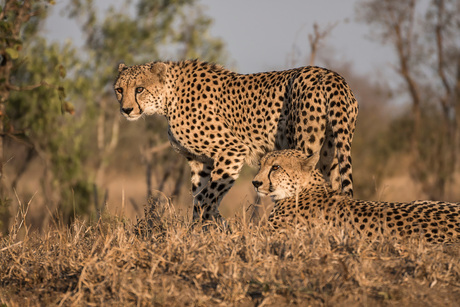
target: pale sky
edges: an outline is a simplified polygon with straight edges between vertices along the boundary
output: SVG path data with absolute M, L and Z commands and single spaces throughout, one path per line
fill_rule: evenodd
M 199 0 L 206 14 L 215 20 L 211 28 L 211 35 L 224 39 L 229 56 L 229 61 L 227 65 L 241 73 L 248 73 L 272 70 L 277 70 L 306 65 L 309 53 L 308 34 L 312 32 L 314 21 L 322 28 L 337 22 L 339 23 L 333 30 L 327 39 L 316 64 L 322 66 L 333 65 L 319 59 L 331 57 L 335 63 L 350 62 L 354 70 L 360 74 L 369 74 L 376 72 L 387 75 L 391 73 L 390 63 L 394 58 L 392 50 L 369 39 L 370 31 L 369 26 L 356 22 L 355 7 L 359 1 L 355 0 Z M 62 41 L 68 38 L 72 39 L 77 45 L 81 38 L 75 22 L 61 17 L 60 13 L 70 0 L 58 0 L 48 21 L 46 28 L 48 37 L 55 40 Z M 102 8 L 120 1 L 97 0 L 96 3 Z M 293 63 L 291 54 L 295 54 L 297 61 Z
M 307 65 L 307 58 L 309 54 L 308 34 L 313 32 L 313 22 L 324 28 L 337 22 L 339 23 L 333 30 L 325 42 L 325 47 L 321 51 L 333 57 L 337 61 L 348 61 L 353 63 L 353 67 L 360 73 L 368 73 L 388 64 L 391 60 L 389 48 L 384 48 L 378 43 L 368 39 L 370 31 L 367 25 L 356 22 L 355 13 L 355 6 L 358 1 L 352 0 L 288 0 L 284 1 L 270 0 L 202 0 L 201 3 L 207 8 L 206 12 L 215 20 L 211 31 L 213 35 L 223 38 L 232 59 L 236 61 L 239 72 L 246 73 L 268 70 L 290 68 L 289 56 L 294 50 L 299 60 L 298 65 Z

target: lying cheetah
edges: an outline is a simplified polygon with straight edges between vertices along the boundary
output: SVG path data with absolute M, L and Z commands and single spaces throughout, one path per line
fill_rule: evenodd
M 302 222 L 310 226 L 323 222 L 329 223 L 341 227 L 349 227 L 361 235 L 371 237 L 377 234 L 391 235 L 399 238 L 413 236 L 421 237 L 432 243 L 453 242 L 460 242 L 460 203 L 449 203 L 437 201 L 415 201 L 408 203 L 400 203 L 356 200 L 332 188 L 321 173 L 316 170 L 315 166 L 318 160 L 318 153 L 308 156 L 298 150 L 282 150 L 269 153 L 261 159 L 261 168 L 252 182 L 259 194 L 271 196 L 274 201 L 275 205 L 269 217 L 270 224 L 276 229 L 290 224 Z
M 305 67 L 283 71 L 244 75 L 235 73 L 218 66 L 196 61 L 156 62 L 128 67 L 123 64 L 119 64 L 119 74 L 114 85 L 121 112 L 129 120 L 135 120 L 145 115 L 160 114 L 165 116 L 169 125 L 168 135 L 173 148 L 188 159 L 191 169 L 194 204 L 193 217 L 206 219 L 219 218 L 218 205 L 238 176 L 244 162 L 254 166 L 264 153 L 277 149 L 297 149 L 309 154 L 321 150 L 321 159 L 318 166 L 335 188 L 342 189 L 344 193 L 352 195 L 352 167 L 350 150 L 358 109 L 356 100 L 344 79 L 334 72 L 318 67 Z

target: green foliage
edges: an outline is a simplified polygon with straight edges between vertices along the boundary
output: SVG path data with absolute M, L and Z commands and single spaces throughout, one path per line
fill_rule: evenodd
M 16 92 L 12 94 L 7 110 L 11 124 L 15 126 L 15 131 L 20 129 L 24 131 L 23 137 L 32 144 L 45 164 L 46 169 L 51 175 L 50 181 L 43 181 L 41 185 L 49 185 L 43 189 L 59 191 L 58 203 L 54 205 L 60 209 L 65 220 L 69 220 L 73 213 L 72 205 L 77 208 L 77 212 L 88 214 L 92 187 L 91 175 L 84 167 L 90 155 L 86 127 L 92 118 L 88 114 L 82 115 L 86 110 L 83 105 L 78 105 L 78 115 L 70 115 L 75 113 L 75 106 L 65 99 L 70 98 L 76 99 L 79 92 L 88 87 L 88 81 L 80 80 L 79 61 L 72 46 L 68 45 L 62 47 L 56 44 L 48 45 L 44 39 L 38 39 L 35 43 L 29 46 L 23 57 L 23 63 L 14 76 L 27 84 L 44 84 L 32 90 Z M 70 72 L 71 78 L 66 78 L 65 67 L 73 68 Z M 33 56 L 40 53 L 41 57 Z
M 14 48 L 6 48 L 5 51 L 8 56 L 13 60 L 17 59 L 19 55 L 18 51 L 18 47 Z
M 136 14 L 132 15 L 125 13 L 131 1 L 127 1 L 116 9 L 112 6 L 102 19 L 96 11 L 92 0 L 83 1 L 79 0 L 74 0 L 69 7 L 69 16 L 82 20 L 82 27 L 86 40 L 85 49 L 89 57 L 86 63 L 91 68 L 95 83 L 93 85 L 97 92 L 101 93 L 100 89 L 112 84 L 117 65 L 123 61 L 130 65 L 161 59 L 185 59 L 198 57 L 203 60 L 222 63 L 225 59 L 223 42 L 219 39 L 212 38 L 208 33 L 208 29 L 211 25 L 211 20 L 202 13 L 195 0 L 148 1 L 140 0 L 137 4 Z
M 75 215 L 93 216 L 100 200 L 92 198 L 101 182 L 96 179 L 111 161 L 111 153 L 118 137 L 115 128 L 108 134 L 107 127 L 115 127 L 119 120 L 116 116 L 117 110 L 112 88 L 118 63 L 123 61 L 129 64 L 151 61 L 163 57 L 169 59 L 175 58 L 198 57 L 207 60 L 223 62 L 223 42 L 210 36 L 207 32 L 211 22 L 196 5 L 196 0 L 138 1 L 134 15 L 130 9 L 131 1 L 127 1 L 120 7 L 112 7 L 103 15 L 98 14 L 92 0 L 72 0 L 67 9 L 69 16 L 80 21 L 86 42 L 82 50 L 78 50 L 71 44 L 50 44 L 40 36 L 40 26 L 45 17 L 45 5 L 54 1 L 26 1 L 22 3 L 9 1 L 7 16 L 0 21 L 0 26 L 9 36 L 0 38 L 0 54 L 15 64 L 4 78 L 14 91 L 8 90 L 4 122 L 14 137 L 32 145 L 44 168 L 40 183 L 47 207 L 53 211 L 57 209 L 64 222 L 70 222 Z M 20 23 L 21 35 L 12 31 L 21 10 L 28 14 Z M 151 130 L 165 130 L 164 123 L 156 121 L 144 127 Z M 0 81 L 0 95 L 3 86 Z
M 3 154 L 4 148 L 5 126 L 9 120 L 4 108 L 10 103 L 10 94 L 12 90 L 20 90 L 14 83 L 15 79 L 14 72 L 20 63 L 20 52 L 23 48 L 23 43 L 37 32 L 37 25 L 46 15 L 45 7 L 48 1 L 42 1 L 28 0 L 24 1 L 6 0 L 0 3 L 0 101 L 0 177 L 2 180 L 0 183 L 0 199 L 2 199 L 0 206 L 0 220 L 4 228 L 9 217 L 9 213 L 7 204 L 4 200 L 8 198 L 5 189 L 3 180 L 4 176 L 4 158 Z
M 16 61 L 19 57 L 19 53 L 23 46 L 24 41 L 26 41 L 38 31 L 38 25 L 46 16 L 46 7 L 47 3 L 52 4 L 51 1 L 44 1 L 34 0 L 22 1 L 4 0 L 0 5 L 0 33 L 3 33 L 0 37 L 0 62 L 4 67 L 0 71 L 0 76 L 5 78 L 1 84 L 6 85 L 10 81 L 6 78 L 9 77 L 10 69 L 14 67 Z M 6 92 L 1 92 L 2 96 L 6 100 Z M 5 87 L 1 90 L 5 91 Z
M 143 63 L 160 59 L 175 60 L 194 58 L 221 63 L 225 61 L 224 46 L 223 42 L 210 36 L 208 30 L 212 22 L 196 4 L 196 0 L 162 1 L 150 1 L 142 0 L 138 2 L 134 14 L 127 14 L 130 1 L 126 1 L 117 8 L 111 7 L 103 17 L 98 15 L 92 0 L 84 1 L 74 0 L 69 8 L 69 15 L 78 19 L 82 24 L 82 29 L 86 39 L 84 50 L 89 59 L 85 61 L 88 71 L 88 78 L 92 79 L 91 86 L 79 93 L 98 106 L 95 110 L 100 121 L 105 123 L 106 128 L 111 126 L 107 123 L 120 120 L 114 117 L 116 106 L 112 86 L 118 64 L 123 61 L 129 65 Z M 166 133 L 167 125 L 165 121 L 154 120 L 141 127 L 137 127 L 137 135 L 143 144 L 150 146 L 166 141 Z M 108 166 L 117 152 L 110 148 L 110 144 L 116 136 L 113 128 L 110 134 L 105 129 L 105 135 L 98 135 L 99 150 L 98 155 L 100 161 L 95 164 L 100 176 L 106 164 Z M 153 167 L 161 173 L 164 160 L 171 160 L 169 155 L 155 158 Z M 120 138 L 126 138 L 131 140 L 136 137 L 126 131 L 121 131 Z M 126 154 L 126 143 L 122 142 L 123 150 Z M 183 177 L 177 174 L 172 177 Z M 175 171 L 181 172 L 181 168 Z M 162 173 L 158 175 L 164 177 Z

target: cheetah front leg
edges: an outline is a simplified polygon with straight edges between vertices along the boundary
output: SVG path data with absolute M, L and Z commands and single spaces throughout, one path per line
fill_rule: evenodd
M 197 189 L 198 192 L 194 198 L 193 219 L 212 220 L 223 220 L 218 210 L 221 201 L 224 196 L 230 189 L 238 177 L 245 160 L 248 150 L 245 146 L 241 145 L 236 148 L 229 148 L 231 149 L 221 151 L 219 155 L 215 157 L 213 166 L 209 180 L 206 185 L 201 190 Z M 199 179 L 204 183 L 204 178 Z
M 208 184 L 210 180 L 212 171 L 214 167 L 213 160 L 205 161 L 189 160 L 188 162 L 190 166 L 191 170 L 191 178 L 192 192 L 194 207 L 195 209 L 198 203 L 197 197 Z M 199 213 L 194 209 L 193 212 L 193 221 L 200 217 Z

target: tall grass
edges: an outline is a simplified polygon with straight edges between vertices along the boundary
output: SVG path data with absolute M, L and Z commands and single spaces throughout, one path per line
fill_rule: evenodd
M 207 227 L 206 231 L 199 225 L 192 225 L 186 217 L 174 211 L 170 201 L 155 201 L 145 206 L 145 218 L 134 224 L 118 216 L 103 214 L 98 223 L 90 224 L 77 220 L 68 228 L 57 223 L 43 234 L 28 232 L 18 237 L 18 227 L 13 228 L 9 236 L 3 237 L 0 244 L 0 302 L 8 306 L 50 305 L 65 306 L 106 305 L 169 306 L 265 306 L 282 305 L 383 306 L 389 305 L 408 306 L 452 306 L 460 303 L 460 246 L 432 246 L 416 241 L 399 242 L 383 238 L 371 242 L 350 236 L 342 230 L 323 226 L 307 231 L 297 228 L 274 232 L 262 223 L 250 224 L 243 215 L 229 220 L 230 230 L 222 231 L 217 227 Z

